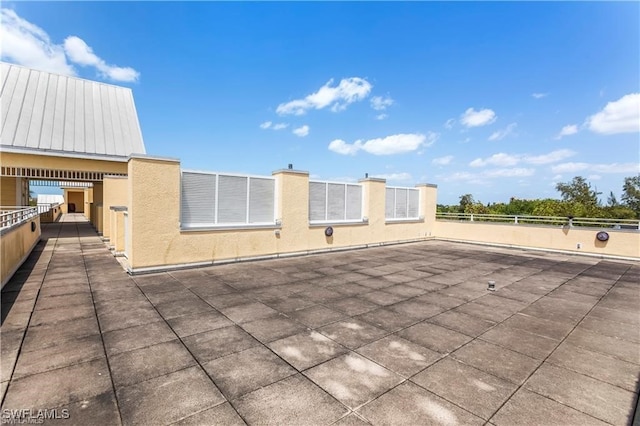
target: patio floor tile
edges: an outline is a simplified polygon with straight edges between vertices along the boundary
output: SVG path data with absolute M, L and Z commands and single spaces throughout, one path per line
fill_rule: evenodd
M 232 353 L 241 351 L 250 348 L 260 343 L 252 337 L 238 326 L 230 326 L 189 336 L 183 339 L 184 343 L 198 360 L 199 362 L 203 363 Z
M 506 403 L 490 421 L 497 426 L 524 426 L 537 425 L 560 426 L 572 425 L 597 426 L 603 426 L 607 424 L 586 414 L 548 398 L 529 391 L 525 389 L 520 389 Z
M 347 349 L 323 335 L 315 331 L 309 331 L 272 342 L 268 345 L 273 351 L 297 369 L 301 371 L 345 353 Z
M 204 364 L 203 367 L 217 385 L 227 399 L 231 400 L 297 373 L 295 369 L 291 367 L 267 348 L 260 346 L 222 357 Z
M 468 336 L 443 327 L 425 322 L 417 324 L 396 333 L 399 336 L 430 349 L 442 353 L 449 353 L 473 339 Z
M 402 382 L 403 378 L 389 370 L 355 353 L 349 353 L 319 365 L 305 372 L 305 375 L 338 400 L 352 409 L 356 408 L 372 400 Z
M 479 340 L 475 340 L 452 354 L 454 358 L 481 370 L 513 382 L 518 384 L 522 383 L 542 362 L 529 357 L 499 346 Z
M 480 425 L 485 424 L 483 420 L 410 382 L 406 382 L 381 396 L 381 397 L 359 409 L 358 413 L 373 424 L 400 425 L 435 424 L 450 425 Z
M 301 426 L 310 425 L 331 424 L 349 412 L 345 407 L 304 376 L 298 374 L 248 394 L 233 402 L 234 406 L 240 414 L 249 424 L 270 425 L 297 425 Z
M 110 368 L 114 383 L 116 387 L 121 387 L 144 381 L 149 379 L 170 373 L 193 365 L 197 363 L 178 339 L 131 351 L 119 353 L 109 357 Z
M 566 369 L 553 366 L 545 363 L 533 375 L 525 384 L 525 388 L 553 399 L 606 422 L 619 425 L 632 423 L 632 413 L 630 409 L 636 401 L 636 395 L 632 392 L 627 391 L 620 388 Z
M 199 366 L 185 369 L 119 389 L 117 393 L 123 423 L 129 425 L 137 425 L 142 424 L 151 425 L 168 424 L 208 408 L 219 404 L 225 401 L 222 395 L 206 374 Z
M 318 331 L 331 339 L 352 350 L 378 339 L 387 334 L 385 330 L 380 329 L 360 320 L 350 319 L 349 320 L 339 321 L 323 327 L 317 330 Z
M 448 357 L 441 360 L 413 377 L 411 381 L 444 398 L 487 420 L 495 413 L 517 388 L 517 385 L 489 374 Z
M 362 347 L 357 350 L 358 353 L 370 359 L 392 371 L 404 377 L 409 377 L 419 372 L 440 358 L 441 354 L 401 338 L 396 335 L 392 335 L 379 340 Z

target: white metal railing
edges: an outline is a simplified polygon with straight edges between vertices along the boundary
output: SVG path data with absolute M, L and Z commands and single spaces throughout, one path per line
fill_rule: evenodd
M 38 215 L 38 207 L 16 206 L 2 206 L 0 209 L 0 229 L 4 231 L 5 230 L 21 224 Z
M 640 221 L 633 219 L 586 218 L 581 218 L 549 216 L 511 215 L 486 214 L 454 213 L 436 212 L 436 220 L 480 222 L 508 223 L 515 224 L 531 224 L 561 226 L 577 226 L 588 227 L 609 228 L 625 230 L 640 230 Z
M 61 205 L 61 203 L 39 203 L 37 204 L 38 214 L 41 214 L 46 213 Z

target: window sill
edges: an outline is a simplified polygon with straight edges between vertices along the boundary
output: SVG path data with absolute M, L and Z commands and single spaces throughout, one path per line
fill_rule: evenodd
M 424 218 L 420 217 L 422 218 L 416 218 L 396 219 L 385 219 L 385 224 L 409 223 L 423 223 L 425 222 Z
M 256 230 L 269 229 L 267 230 L 281 229 L 282 226 L 280 224 L 271 223 L 267 224 L 230 224 L 210 225 L 206 225 L 180 226 L 180 232 L 198 232 L 221 231 L 233 231 L 252 230 Z
M 365 226 L 369 224 L 368 220 L 358 219 L 360 220 L 340 221 L 317 221 L 309 222 L 309 227 L 313 228 L 314 227 L 337 226 Z

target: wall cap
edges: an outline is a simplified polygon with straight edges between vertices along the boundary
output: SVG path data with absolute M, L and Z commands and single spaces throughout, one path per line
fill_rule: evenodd
M 110 206 L 110 210 L 115 211 L 128 211 L 128 210 L 127 206 Z
M 298 170 L 292 169 L 280 169 L 275 171 L 274 172 L 273 170 L 272 175 L 281 174 L 292 174 L 309 176 L 309 172 L 307 171 Z
M 134 153 L 134 154 L 129 155 L 128 160 L 134 159 L 149 160 L 156 161 L 173 162 L 180 163 L 180 159 L 171 157 L 167 157 L 155 156 L 144 154 L 138 154 Z
M 425 187 L 436 188 L 438 187 L 437 184 L 424 183 L 420 183 L 415 185 L 417 187 Z
M 125 179 L 125 180 L 129 177 L 127 176 L 108 174 L 104 174 L 103 176 L 103 180 L 104 178 L 115 179 Z
M 360 179 L 358 181 L 359 183 L 364 182 L 377 182 L 386 183 L 386 179 L 382 178 L 368 177 L 370 178 L 366 178 Z

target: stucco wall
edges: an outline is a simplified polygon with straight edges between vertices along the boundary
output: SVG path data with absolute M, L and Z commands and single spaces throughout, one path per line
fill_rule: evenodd
M 65 203 L 67 206 L 67 211 L 68 213 L 72 204 L 75 205 L 75 213 L 84 213 L 85 201 L 85 195 L 83 190 L 71 190 L 65 189 L 64 192 L 65 199 Z
M 17 178 L 13 177 L 0 177 L 0 206 L 10 207 L 18 205 L 17 188 Z
M 180 163 L 176 161 L 134 156 L 129 160 L 128 179 L 128 213 L 130 230 L 126 246 L 129 265 L 133 272 L 156 267 L 160 268 L 273 255 L 362 246 L 372 244 L 424 239 L 432 235 L 435 210 L 436 187 L 430 186 L 420 186 L 421 198 L 421 214 L 431 215 L 426 220 L 391 224 L 385 222 L 385 182 L 377 179 L 362 180 L 364 203 L 363 216 L 369 219 L 368 223 L 352 224 L 335 224 L 333 237 L 326 237 L 324 232 L 327 225 L 310 226 L 308 219 L 309 173 L 287 170 L 275 172 L 277 200 L 277 217 L 281 222 L 281 229 L 249 229 L 186 231 L 180 229 Z
M 640 258 L 640 232 L 593 228 L 540 226 L 489 223 L 442 221 L 436 221 L 434 230 L 436 238 L 467 242 L 498 244 L 508 246 L 534 248 L 593 254 L 631 258 Z M 607 242 L 601 242 L 596 239 L 596 233 L 602 230 L 608 232 L 610 237 Z
M 41 231 L 39 217 L 37 216 L 20 225 L 3 233 L 0 237 L 1 255 L 0 273 L 1 285 L 4 286 L 18 268 L 26 259 L 41 236 Z M 32 231 L 32 227 L 31 223 L 35 223 L 35 230 Z
M 102 183 L 102 233 L 104 238 L 110 238 L 112 227 L 115 227 L 114 221 L 115 215 L 111 208 L 114 206 L 127 206 L 129 201 L 127 178 L 118 176 L 105 176 Z M 98 192 L 94 191 L 94 196 Z

